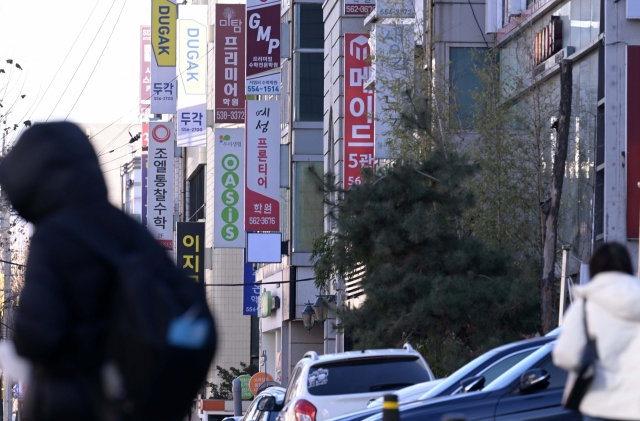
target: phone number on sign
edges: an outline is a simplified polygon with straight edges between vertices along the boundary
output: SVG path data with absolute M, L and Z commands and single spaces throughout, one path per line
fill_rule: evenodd
M 219 120 L 244 120 L 245 116 L 245 112 L 243 111 L 217 111 L 216 114 L 216 119 Z
M 275 218 L 276 217 L 249 217 L 249 223 L 252 224 L 272 224 L 272 225 L 276 223 Z
M 374 10 L 375 6 L 373 5 L 345 5 L 345 14 L 350 15 L 359 15 L 363 14 L 366 15 L 370 13 Z
M 181 128 L 180 130 L 183 132 L 199 132 L 203 131 L 203 128 Z

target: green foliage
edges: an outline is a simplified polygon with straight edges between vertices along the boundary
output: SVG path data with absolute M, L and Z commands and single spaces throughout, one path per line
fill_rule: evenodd
M 240 362 L 240 369 L 233 367 L 231 367 L 227 370 L 216 364 L 217 376 L 222 379 L 220 386 L 210 382 L 205 382 L 205 387 L 210 388 L 210 394 L 209 399 L 225 399 L 229 400 L 233 399 L 232 390 L 232 381 L 241 375 L 255 375 L 259 370 L 257 366 L 252 364 L 249 365 L 243 362 Z
M 535 332 L 538 318 L 537 284 L 535 274 L 513 266 L 506 252 L 487 247 L 467 232 L 463 216 L 474 204 L 474 197 L 466 182 L 478 172 L 478 165 L 470 164 L 467 156 L 436 149 L 429 159 L 418 162 L 405 160 L 377 171 L 363 169 L 363 184 L 338 192 L 342 199 L 332 204 L 336 230 L 316 240 L 312 256 L 317 286 L 326 288 L 335 272 L 347 280 L 350 273 L 364 268 L 362 286 L 367 297 L 360 308 L 340 310 L 343 322 L 341 326 L 358 347 L 397 347 L 407 340 L 419 345 L 428 357 L 431 352 L 442 357 L 436 361 L 428 360 L 437 366 L 440 374 L 451 372 L 464 361 L 489 347 Z M 329 179 L 324 188 L 337 190 Z

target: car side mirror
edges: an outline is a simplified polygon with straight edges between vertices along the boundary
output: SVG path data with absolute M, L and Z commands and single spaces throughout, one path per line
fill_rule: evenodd
M 269 397 L 264 397 L 258 404 L 258 410 L 263 411 L 273 411 L 275 407 L 275 398 L 271 396 L 267 396 Z
M 549 380 L 550 376 L 546 370 L 539 368 L 529 370 L 522 374 L 520 381 L 519 388 L 520 392 L 530 392 L 532 391 L 546 388 L 549 384 Z
M 459 382 L 462 388 L 461 393 L 468 393 L 474 391 L 480 390 L 484 387 L 485 379 L 483 376 L 477 376 L 473 377 L 467 378 Z

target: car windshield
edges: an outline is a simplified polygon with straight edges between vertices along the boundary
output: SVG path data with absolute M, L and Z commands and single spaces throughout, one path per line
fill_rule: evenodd
M 499 350 L 493 350 L 487 352 L 463 366 L 445 379 L 439 384 L 421 396 L 418 400 L 424 400 L 439 396 L 441 394 L 452 386 L 459 385 L 462 380 L 470 376 L 470 373 L 477 371 L 478 367 L 482 366 L 495 357 Z
M 307 379 L 307 386 L 309 394 L 319 396 L 352 394 L 378 392 L 400 389 L 409 386 L 431 380 L 430 375 L 418 357 L 388 357 L 360 358 L 336 362 L 321 363 L 310 367 Z
M 542 359 L 549 355 L 553 347 L 554 341 L 543 346 L 534 352 L 507 371 L 490 384 L 483 389 L 485 391 L 493 391 L 501 389 L 508 386 L 521 377 L 524 372 L 529 369 Z

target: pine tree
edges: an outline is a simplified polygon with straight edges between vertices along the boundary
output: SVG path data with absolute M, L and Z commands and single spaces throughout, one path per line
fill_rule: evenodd
M 358 348 L 399 347 L 407 340 L 419 347 L 439 376 L 448 373 L 487 348 L 535 333 L 539 321 L 536 272 L 514 268 L 507 254 L 488 247 L 465 231 L 463 214 L 475 204 L 467 182 L 478 170 L 477 165 L 469 164 L 466 156 L 450 152 L 446 154 L 435 150 L 429 158 L 420 162 L 403 160 L 377 171 L 363 168 L 363 184 L 338 192 L 339 202 L 330 204 L 336 229 L 317 239 L 312 256 L 317 286 L 325 289 L 335 273 L 347 279 L 354 270 L 365 268 L 361 283 L 367 298 L 360 308 L 341 308 L 342 327 Z M 336 191 L 331 174 L 325 181 L 325 189 Z

